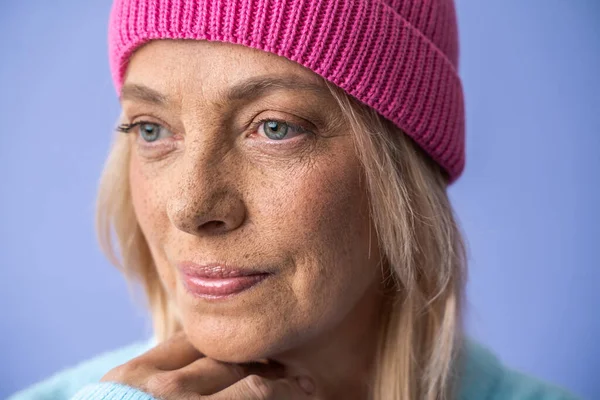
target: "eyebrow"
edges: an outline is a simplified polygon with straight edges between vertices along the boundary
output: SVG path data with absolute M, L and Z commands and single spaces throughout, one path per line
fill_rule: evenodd
M 240 101 L 251 97 L 256 98 L 264 97 L 274 91 L 283 90 L 308 91 L 322 97 L 330 95 L 329 91 L 322 85 L 301 80 L 294 76 L 260 76 L 248 79 L 238 83 L 224 91 L 221 91 L 218 96 L 220 101 L 224 100 L 230 102 Z M 123 86 L 121 93 L 121 100 L 137 100 L 142 102 L 164 106 L 169 103 L 169 98 L 160 92 L 145 85 L 131 83 Z
M 168 98 L 159 92 L 151 88 L 144 85 L 136 84 L 127 84 L 122 87 L 120 99 L 123 100 L 136 100 L 147 103 L 161 105 L 166 105 L 168 102 Z
M 322 96 L 329 94 L 324 86 L 299 79 L 294 76 L 258 76 L 238 83 L 226 90 L 226 93 L 222 97 L 232 102 L 242 100 L 251 97 L 263 97 L 271 92 L 279 90 L 286 90 L 307 91 Z

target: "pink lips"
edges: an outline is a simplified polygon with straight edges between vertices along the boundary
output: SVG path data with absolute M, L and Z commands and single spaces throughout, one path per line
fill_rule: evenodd
M 207 299 L 220 299 L 229 297 L 242 292 L 252 287 L 267 278 L 270 274 L 265 272 L 244 270 L 230 267 L 219 264 L 212 264 L 200 265 L 188 262 L 178 264 L 185 287 L 194 295 Z

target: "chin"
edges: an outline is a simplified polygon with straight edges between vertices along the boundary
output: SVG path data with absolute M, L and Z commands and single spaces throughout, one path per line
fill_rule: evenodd
M 296 345 L 301 341 L 290 324 L 284 323 L 284 319 L 268 319 L 263 315 L 236 317 L 193 315 L 188 319 L 184 319 L 183 328 L 193 345 L 206 356 L 223 362 L 236 363 L 243 363 L 267 359 L 272 357 Z M 272 321 L 278 321 L 278 325 L 274 326 Z
M 296 300 L 285 289 L 290 286 L 278 279 L 269 279 L 260 284 L 236 295 L 212 300 L 196 296 L 183 286 L 178 288 L 177 299 L 180 321 L 184 331 L 194 346 L 206 356 L 223 362 L 240 363 L 268 359 L 300 345 L 321 325 L 313 318 L 314 313 L 301 312 Z

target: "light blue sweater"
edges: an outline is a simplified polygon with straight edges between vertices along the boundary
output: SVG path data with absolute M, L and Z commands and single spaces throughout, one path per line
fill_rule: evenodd
M 99 383 L 100 378 L 111 369 L 146 351 L 152 346 L 152 342 L 142 342 L 99 356 L 72 368 L 58 373 L 52 377 L 12 396 L 7 400 L 156 400 L 151 396 L 128 386 L 112 383 Z M 461 388 L 458 400 L 573 400 L 577 398 L 560 389 L 504 367 L 492 353 L 476 343 L 468 342 L 467 346 L 465 366 L 461 381 Z

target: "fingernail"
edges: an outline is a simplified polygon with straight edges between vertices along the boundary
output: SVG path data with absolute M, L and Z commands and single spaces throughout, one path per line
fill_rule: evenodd
M 315 390 L 315 386 L 313 382 L 310 378 L 301 376 L 296 378 L 299 386 L 309 395 L 313 394 Z

